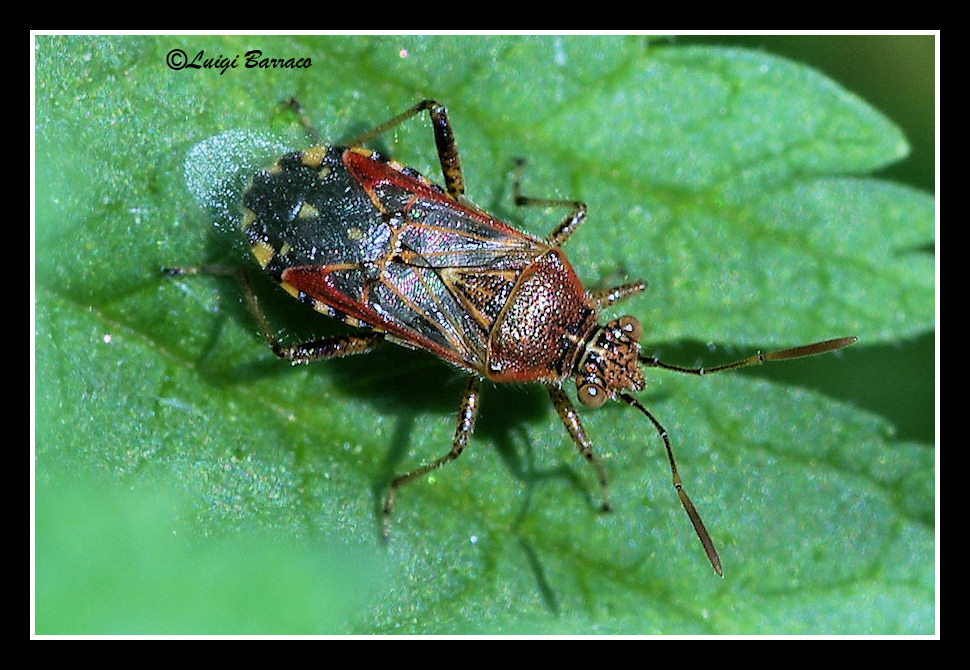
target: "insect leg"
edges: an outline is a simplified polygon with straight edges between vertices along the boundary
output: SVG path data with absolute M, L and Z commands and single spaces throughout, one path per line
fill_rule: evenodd
M 581 455 L 596 468 L 599 481 L 601 488 L 603 500 L 601 507 L 601 511 L 610 511 L 611 507 L 609 499 L 607 477 L 601 462 L 597 459 L 591 442 L 587 436 L 575 409 L 565 393 L 560 388 L 549 386 L 548 391 L 555 408 Z
M 611 306 L 615 303 L 637 294 L 645 290 L 646 284 L 643 280 L 636 281 L 604 290 L 590 292 L 590 296 L 593 301 L 596 308 L 600 309 Z
M 850 345 L 857 341 L 857 337 L 844 337 L 814 343 L 797 347 L 766 353 L 759 352 L 747 358 L 709 368 L 701 367 L 685 367 L 664 363 L 655 356 L 640 356 L 640 362 L 647 367 L 656 367 L 682 373 L 698 375 L 712 374 L 760 364 L 767 361 L 777 361 L 811 356 L 839 349 Z
M 433 100 L 425 99 L 409 109 L 349 141 L 349 146 L 360 146 L 385 132 L 389 129 L 426 110 L 432 121 L 437 151 L 445 181 L 446 190 L 451 197 L 457 198 L 464 193 L 464 182 L 455 137 L 444 106 Z
M 162 268 L 163 273 L 175 276 L 189 276 L 203 274 L 218 276 L 229 276 L 235 278 L 239 284 L 249 310 L 255 319 L 263 336 L 274 353 L 281 358 L 295 364 L 307 363 L 318 360 L 368 353 L 384 340 L 383 332 L 366 332 L 320 339 L 295 345 L 282 345 L 275 336 L 262 310 L 259 305 L 248 274 L 244 269 L 221 266 L 204 265 L 195 267 Z
M 383 509 L 383 534 L 385 538 L 389 536 L 390 528 L 390 516 L 396 497 L 399 488 L 458 458 L 463 451 L 473 430 L 476 416 L 478 412 L 481 382 L 477 376 L 470 376 L 466 385 L 459 412 L 456 429 L 451 450 L 443 456 L 411 471 L 395 476 L 391 481 Z
M 568 206 L 573 208 L 572 212 L 547 236 L 546 241 L 557 248 L 562 246 L 568 238 L 579 226 L 585 218 L 587 211 L 586 205 L 583 201 L 564 199 L 552 199 L 531 197 L 523 195 L 521 191 L 521 182 L 524 160 L 519 158 L 516 162 L 516 172 L 513 184 L 513 196 L 515 204 L 519 206 L 539 206 L 543 207 Z
M 516 163 L 516 173 L 513 185 L 513 194 L 516 205 L 523 206 L 569 206 L 573 208 L 572 212 L 547 236 L 546 241 L 557 248 L 562 246 L 568 238 L 572 235 L 585 219 L 587 208 L 584 202 L 576 200 L 536 198 L 523 195 L 521 189 L 522 170 L 524 165 L 524 159 L 518 159 Z M 641 292 L 647 287 L 645 282 L 639 280 L 630 283 L 599 291 L 591 292 L 590 296 L 593 300 L 597 309 L 609 306 L 619 301 Z

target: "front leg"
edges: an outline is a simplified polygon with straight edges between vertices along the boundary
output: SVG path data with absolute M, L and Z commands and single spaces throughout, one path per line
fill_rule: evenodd
M 594 452 L 592 443 L 587 436 L 574 407 L 566 394 L 560 388 L 551 386 L 547 388 L 551 399 L 562 421 L 581 455 L 596 469 L 602 493 L 602 499 L 601 511 L 610 511 L 611 507 L 609 498 L 607 477 L 604 469 Z

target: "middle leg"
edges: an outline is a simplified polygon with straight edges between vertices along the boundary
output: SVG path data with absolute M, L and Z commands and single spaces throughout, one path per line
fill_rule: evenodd
M 572 212 L 547 236 L 546 241 L 557 248 L 562 246 L 584 220 L 587 212 L 586 204 L 578 200 L 538 198 L 523 195 L 521 189 L 522 169 L 524 165 L 524 159 L 519 159 L 516 163 L 516 171 L 513 186 L 514 191 L 513 195 L 515 204 L 519 206 L 537 206 L 544 207 L 569 206 L 573 208 Z
M 396 498 L 397 492 L 401 487 L 458 458 L 464 449 L 474 428 L 475 419 L 478 411 L 481 385 L 480 379 L 476 376 L 470 376 L 468 380 L 460 407 L 455 434 L 451 450 L 443 456 L 408 472 L 395 476 L 391 481 L 383 509 L 383 534 L 385 538 L 389 536 L 390 528 L 390 515 Z

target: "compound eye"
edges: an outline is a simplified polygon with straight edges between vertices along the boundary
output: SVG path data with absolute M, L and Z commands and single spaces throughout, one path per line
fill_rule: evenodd
M 608 398 L 608 394 L 604 388 L 598 384 L 590 382 L 582 382 L 577 385 L 577 394 L 580 401 L 584 406 L 592 408 L 597 408 L 603 405 Z
M 620 317 L 618 321 L 620 329 L 630 338 L 638 343 L 642 335 L 642 327 L 639 321 L 633 316 L 626 315 Z

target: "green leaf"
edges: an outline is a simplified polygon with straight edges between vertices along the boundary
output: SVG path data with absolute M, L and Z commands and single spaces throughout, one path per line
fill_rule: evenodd
M 254 632 L 269 633 L 931 633 L 934 628 L 934 445 L 897 437 L 894 418 L 866 409 L 867 384 L 848 387 L 860 358 L 934 329 L 933 198 L 868 175 L 906 155 L 906 140 L 884 116 L 815 71 L 761 52 L 654 44 L 644 39 L 479 37 L 41 37 L 36 46 L 36 318 L 37 632 L 44 633 Z M 531 195 L 585 199 L 591 213 L 565 247 L 580 276 L 593 288 L 643 277 L 649 290 L 619 306 L 644 321 L 646 348 L 672 363 L 711 365 L 765 350 L 851 334 L 861 341 L 843 353 L 701 379 L 651 371 L 641 400 L 670 432 L 683 480 L 720 550 L 726 577 L 716 579 L 677 500 L 659 438 L 647 420 L 619 403 L 581 416 L 611 479 L 612 515 L 596 514 L 596 476 L 577 454 L 541 388 L 487 387 L 473 441 L 458 461 L 400 491 L 387 549 L 377 539 L 388 478 L 447 452 L 451 442 L 462 375 L 424 353 L 388 346 L 369 356 L 291 369 L 266 350 L 232 280 L 161 277 L 161 266 L 250 262 L 234 228 L 233 200 L 253 165 L 306 142 L 300 123 L 281 101 L 296 95 L 325 138 L 344 140 L 429 96 L 449 105 L 471 200 L 518 226 L 545 235 L 566 212 L 514 208 L 509 199 L 514 158 L 527 157 L 524 189 Z M 287 342 L 345 331 L 345 327 L 311 312 L 265 281 L 256 290 Z M 165 57 L 174 48 L 231 58 L 259 48 L 266 57 L 311 57 L 308 69 L 170 70 Z M 380 148 L 437 180 L 439 173 L 426 118 L 419 118 L 380 138 Z M 312 586 L 330 564 L 330 537 L 367 555 L 340 550 L 340 584 L 360 584 L 356 599 Z M 179 616 L 177 602 L 197 584 L 182 563 L 203 568 L 217 586 Z M 131 491 L 105 500 L 95 491 L 105 479 Z M 83 473 L 71 496 L 59 494 L 67 473 Z M 142 556 L 146 564 L 118 570 L 116 556 Z M 177 597 L 152 608 L 169 585 Z M 88 555 L 91 565 L 54 559 Z M 74 583 L 99 574 L 95 587 Z M 101 593 L 99 608 L 81 607 Z

